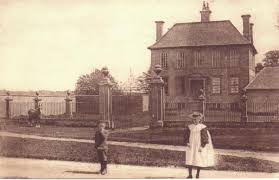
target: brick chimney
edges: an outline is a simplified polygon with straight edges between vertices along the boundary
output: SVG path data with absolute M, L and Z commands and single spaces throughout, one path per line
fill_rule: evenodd
M 253 25 L 255 24 L 251 23 L 250 24 L 250 40 L 252 44 L 254 43 L 253 38 Z
M 205 2 L 203 2 L 203 6 L 201 12 L 200 10 L 201 16 L 201 22 L 209 22 L 210 21 L 210 17 L 211 11 L 209 7 L 209 4 Z
M 155 21 L 156 25 L 156 41 L 157 41 L 161 38 L 163 33 L 163 29 L 164 21 Z
M 248 13 L 247 15 L 243 15 L 241 16 L 243 20 L 243 35 L 247 40 L 251 42 L 251 34 L 250 30 L 251 32 L 250 21 L 250 17 L 251 17 Z

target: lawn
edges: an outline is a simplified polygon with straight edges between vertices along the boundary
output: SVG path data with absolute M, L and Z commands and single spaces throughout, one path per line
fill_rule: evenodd
M 214 146 L 215 148 L 230 149 L 258 150 L 259 151 L 268 151 L 279 152 L 279 136 L 278 129 L 274 128 L 209 128 L 212 137 Z M 180 145 L 184 145 L 183 138 L 183 128 L 166 128 L 162 129 L 149 130 L 150 129 L 131 132 L 119 133 L 114 134 L 111 138 L 117 141 L 122 141 L 143 142 L 157 144 Z
M 228 149 L 238 149 L 251 150 L 279 152 L 279 134 L 277 128 L 210 128 L 210 130 L 215 148 Z M 143 130 L 123 131 L 111 131 L 109 138 L 109 140 L 117 141 L 138 142 L 157 144 L 176 145 L 184 145 L 183 140 L 183 128 L 165 128 L 161 129 L 156 129 L 152 130 L 148 129 Z M 85 127 L 70 127 L 48 126 L 42 126 L 41 128 L 21 127 L 12 125 L 8 125 L 5 131 L 17 133 L 36 135 L 42 136 L 55 137 L 73 138 L 82 139 L 94 139 L 95 128 Z

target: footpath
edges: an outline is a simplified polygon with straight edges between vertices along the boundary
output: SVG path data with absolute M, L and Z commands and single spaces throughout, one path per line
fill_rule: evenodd
M 279 153 L 271 152 L 259 152 L 240 150 L 217 149 L 216 150 L 215 148 L 215 153 L 221 155 L 229 155 L 239 157 L 249 157 L 258 159 L 262 160 L 266 160 L 275 162 L 279 163 Z M 185 147 L 183 146 L 164 145 L 140 143 L 130 142 L 129 142 L 107 141 L 109 145 L 114 145 L 130 147 L 137 147 L 141 148 L 158 149 L 164 150 L 179 151 L 185 151 Z M 91 143 L 95 144 L 93 140 L 80 139 L 66 138 L 44 137 L 35 135 L 30 135 L 15 133 L 0 131 L 0 136 L 5 137 L 30 138 L 29 139 L 49 140 L 52 141 L 69 141 L 76 142 Z
M 99 165 L 95 163 L 74 162 L 70 161 L 42 160 L 35 159 L 13 158 L 0 157 L 0 178 L 68 178 L 113 178 L 148 178 L 158 179 L 157 178 L 163 179 L 175 178 L 184 179 L 187 175 L 187 171 L 185 168 L 169 167 L 149 167 L 143 166 L 125 165 L 121 165 L 109 164 L 108 169 L 108 174 L 104 175 L 98 174 Z M 225 171 L 202 170 L 199 178 L 279 178 L 279 173 L 271 173 L 249 172 Z

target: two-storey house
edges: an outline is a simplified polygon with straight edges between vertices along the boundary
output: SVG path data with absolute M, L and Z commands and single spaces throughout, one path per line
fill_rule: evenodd
M 201 12 L 201 22 L 179 23 L 175 24 L 164 34 L 162 34 L 164 21 L 156 21 L 156 42 L 151 46 L 147 48 L 151 50 L 151 68 L 160 63 L 163 69 L 161 74 L 166 85 L 165 90 L 167 96 L 174 97 L 187 97 L 190 99 L 194 99 L 198 97 L 200 88 L 204 90 L 208 102 L 221 103 L 221 102 L 232 103 L 239 101 L 243 89 L 254 77 L 255 55 L 257 52 L 253 44 L 253 25 L 250 21 L 250 15 L 242 15 L 243 25 L 243 34 L 241 34 L 233 24 L 229 20 L 219 21 L 210 21 L 210 16 L 211 12 L 208 4 L 204 3 Z

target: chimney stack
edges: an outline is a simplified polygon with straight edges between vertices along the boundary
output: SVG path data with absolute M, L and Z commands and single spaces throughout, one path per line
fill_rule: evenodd
M 156 41 L 157 41 L 161 38 L 163 33 L 163 29 L 164 21 L 155 21 L 156 25 Z
M 253 25 L 255 24 L 251 23 L 250 24 L 250 42 L 253 44 L 254 43 L 253 38 Z
M 251 17 L 248 13 L 247 15 L 243 15 L 241 16 L 243 20 L 243 35 L 247 40 L 251 42 L 251 34 L 250 29 L 251 31 L 250 22 L 250 17 Z
M 209 7 L 209 4 L 205 2 L 203 2 L 203 4 L 202 11 L 200 11 L 201 15 L 201 22 L 209 22 L 210 21 L 210 17 L 211 11 Z

